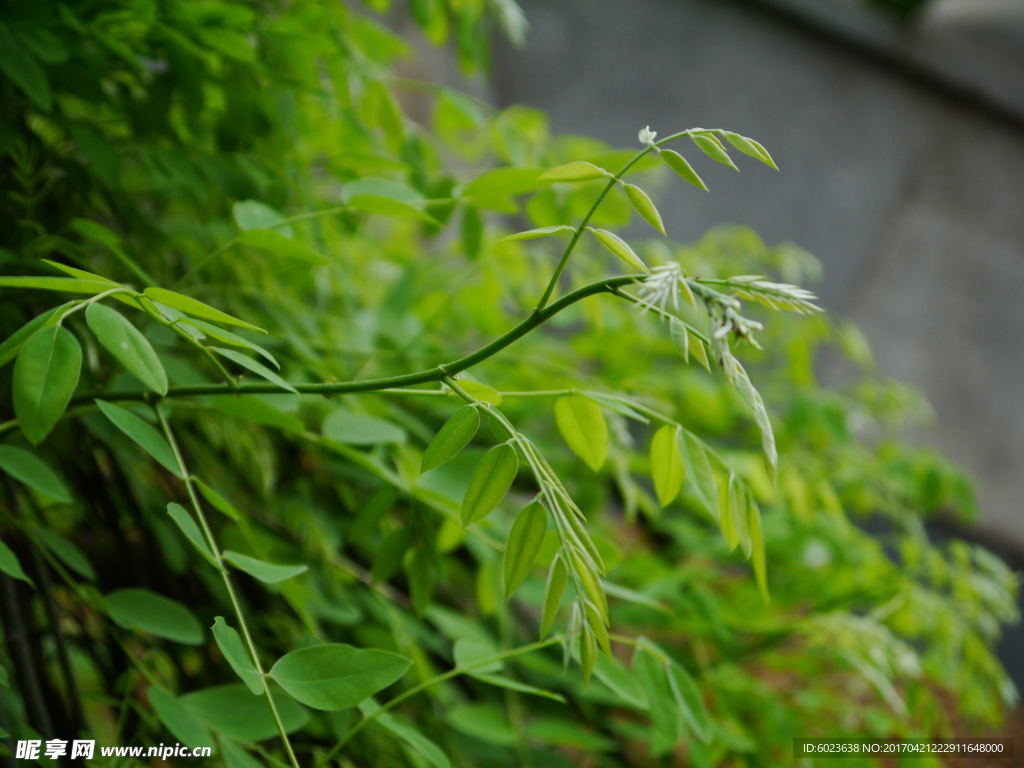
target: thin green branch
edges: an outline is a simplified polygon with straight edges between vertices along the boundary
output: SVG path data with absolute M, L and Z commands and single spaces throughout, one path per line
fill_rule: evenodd
M 368 392 L 440 381 L 447 375 L 453 375 L 477 365 L 513 343 L 561 311 L 587 297 L 602 293 L 615 293 L 617 289 L 643 279 L 644 275 L 629 275 L 609 278 L 591 283 L 567 294 L 541 311 L 533 313 L 503 335 L 477 350 L 447 363 L 413 373 L 347 382 L 299 383 L 293 385 L 299 393 L 327 395 L 355 392 Z M 171 387 L 165 397 L 169 398 L 236 394 L 280 394 L 283 390 L 273 383 L 248 382 L 233 387 L 223 384 L 208 384 Z M 126 400 L 145 401 L 154 397 L 153 393 L 145 390 L 91 391 L 73 398 L 72 405 L 90 401 L 98 397 L 108 400 Z
M 253 663 L 263 685 L 263 690 L 281 738 L 282 743 L 293 767 L 300 767 L 273 697 L 271 689 L 253 640 L 243 611 L 218 545 L 200 503 L 180 449 L 162 409 L 157 404 L 154 408 L 163 432 L 182 475 L 187 493 L 228 594 L 236 617 Z
M 611 190 L 632 167 L 651 151 L 665 144 L 693 133 L 697 129 L 689 129 L 671 135 L 659 141 L 652 143 L 636 153 L 620 170 L 610 177 L 607 183 L 595 200 L 576 228 L 561 257 L 534 311 L 539 313 L 546 306 L 571 255 L 587 226 L 603 200 Z
M 377 718 L 404 701 L 449 679 L 498 662 L 563 642 L 563 638 L 560 634 L 549 638 L 506 651 L 459 666 L 420 683 L 389 700 L 350 729 L 317 764 L 317 768 L 327 765 L 352 737 Z

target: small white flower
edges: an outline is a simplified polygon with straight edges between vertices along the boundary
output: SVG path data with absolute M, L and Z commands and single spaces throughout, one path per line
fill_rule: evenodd
M 651 130 L 650 126 L 646 126 L 638 132 L 638 139 L 641 144 L 646 145 L 654 144 L 657 134 L 656 132 Z
M 678 311 L 679 305 L 679 293 L 680 283 L 683 278 L 683 272 L 679 262 L 670 262 L 654 267 L 640 286 L 638 296 L 642 313 L 646 313 L 649 309 L 656 308 L 662 312 L 666 312 L 670 302 L 673 309 Z

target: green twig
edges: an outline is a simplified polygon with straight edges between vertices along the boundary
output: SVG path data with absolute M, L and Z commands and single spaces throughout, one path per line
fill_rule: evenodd
M 263 689 L 286 752 L 293 767 L 299 768 L 299 764 L 272 695 L 271 689 L 249 629 L 246 619 L 220 550 L 197 497 L 190 475 L 177 442 L 162 409 L 157 404 L 154 408 L 162 429 L 180 470 L 187 493 L 224 583 L 244 639 L 256 670 L 259 674 Z

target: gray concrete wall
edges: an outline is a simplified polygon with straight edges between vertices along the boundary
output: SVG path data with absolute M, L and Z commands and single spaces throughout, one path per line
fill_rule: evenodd
M 555 131 L 592 134 L 621 147 L 635 144 L 637 130 L 647 123 L 663 133 L 695 125 L 730 128 L 762 140 L 780 164 L 781 174 L 747 163 L 741 176 L 707 166 L 712 195 L 681 192 L 661 206 L 672 237 L 691 240 L 713 224 L 732 221 L 754 227 L 769 242 L 791 239 L 816 254 L 826 266 L 821 293 L 828 308 L 857 320 L 874 345 L 882 375 L 908 381 L 923 390 L 937 411 L 937 427 L 927 438 L 976 476 L 985 528 L 1024 547 L 1020 501 L 1024 487 L 1024 308 L 1024 129 L 1011 118 L 1024 98 L 1024 3 L 940 1 L 920 25 L 907 32 L 860 13 L 827 21 L 864 39 L 954 82 L 947 92 L 763 10 L 765 6 L 791 6 L 796 0 L 768 0 L 752 4 L 719 0 L 527 0 L 522 4 L 532 25 L 525 51 L 502 47 L 497 58 L 495 86 L 499 103 L 523 102 L 546 109 Z M 956 96 L 956 89 L 979 92 L 978 104 Z

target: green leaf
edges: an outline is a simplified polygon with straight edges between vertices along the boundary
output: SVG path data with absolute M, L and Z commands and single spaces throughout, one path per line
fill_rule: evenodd
M 243 232 L 262 229 L 274 230 L 286 237 L 292 237 L 292 230 L 290 225 L 280 225 L 284 218 L 280 213 L 263 203 L 255 200 L 237 201 L 232 208 L 233 217 L 237 225 Z
M 256 760 L 240 746 L 225 738 L 222 738 L 220 743 L 221 749 L 221 756 L 224 758 L 225 768 L 264 768 L 262 764 Z
M 376 548 L 372 563 L 372 576 L 375 582 L 384 582 L 391 578 L 398 570 L 406 553 L 413 542 L 414 532 L 411 527 L 406 526 L 391 531 Z
M 719 163 L 738 171 L 739 170 L 728 154 L 725 148 L 717 138 L 709 134 L 691 134 L 690 137 L 693 142 L 706 156 Z
M 179 697 L 179 701 L 195 714 L 211 729 L 228 737 L 245 743 L 256 742 L 278 737 L 278 728 L 265 696 L 255 696 L 241 683 L 214 686 L 189 693 Z M 304 727 L 309 718 L 308 712 L 279 690 L 271 692 L 286 734 Z
M 711 739 L 711 722 L 698 688 L 689 673 L 680 665 L 674 661 L 670 661 L 667 668 L 668 681 L 675 702 L 685 721 L 700 740 L 706 743 Z
M 96 574 L 94 568 L 81 550 L 70 540 L 48 528 L 34 528 L 33 535 L 41 544 L 66 565 L 83 577 L 89 580 L 96 580 Z
M 203 634 L 201 626 L 191 611 L 179 602 L 145 589 L 131 588 L 116 591 L 106 595 L 105 600 L 108 613 L 114 622 L 127 629 L 140 630 L 159 637 L 183 644 L 198 645 L 203 642 Z
M 145 288 L 144 294 L 151 299 L 172 308 L 192 316 L 218 323 L 246 328 L 263 333 L 267 333 L 265 330 L 245 321 L 241 320 L 191 297 L 167 289 L 156 287 Z
M 216 561 L 198 525 L 189 513 L 180 505 L 176 503 L 168 503 L 167 508 L 168 514 L 188 540 L 210 564 L 219 569 Z
M 482 401 L 494 405 L 501 405 L 503 398 L 500 392 L 487 384 L 477 381 L 465 379 L 459 381 L 458 384 L 466 393 L 476 400 Z
M 582 394 L 575 393 L 555 399 L 554 410 L 558 429 L 572 451 L 588 465 L 595 472 L 601 468 L 606 460 L 608 445 L 608 431 L 602 409 L 594 400 Z
M 451 768 L 451 763 L 445 754 L 436 744 L 410 725 L 406 725 L 390 714 L 385 712 L 376 715 L 375 719 L 376 723 L 404 741 L 413 751 L 420 755 L 436 768 Z M 368 699 L 359 705 L 360 712 L 368 716 L 378 712 L 381 708 L 372 699 Z
M 683 736 L 678 708 L 670 684 L 666 667 L 668 661 L 664 654 L 652 648 L 645 638 L 640 638 L 633 656 L 631 668 L 640 684 L 648 704 L 648 710 L 655 731 L 670 744 L 676 744 Z
M 567 234 L 575 232 L 574 227 L 567 225 L 553 225 L 532 229 L 510 234 L 502 238 L 502 241 L 523 241 L 544 238 L 562 234 Z
M 152 426 L 141 418 L 125 408 L 102 400 L 98 399 L 94 401 L 103 414 L 123 433 L 142 448 L 154 459 L 166 469 L 178 478 L 183 479 L 179 465 L 171 448 L 160 433 Z
M 267 674 L 296 700 L 316 709 L 331 711 L 353 707 L 400 679 L 412 665 L 409 660 L 396 654 L 376 649 L 358 649 L 348 645 L 331 643 L 303 648 L 291 652 L 280 658 Z
M 596 662 L 598 645 L 596 637 L 591 625 L 585 622 L 579 637 L 580 641 L 580 665 L 584 686 L 588 683 L 593 671 Z
M 779 170 L 773 159 L 766 149 L 757 141 L 733 132 L 727 131 L 722 131 L 721 134 L 730 144 L 741 152 L 756 159 L 774 169 Z
M 505 496 L 516 476 L 519 465 L 518 457 L 512 445 L 506 443 L 493 447 L 486 452 L 475 469 L 464 497 L 461 509 L 462 525 L 466 527 L 481 520 L 489 514 Z
M 215 325 L 193 318 L 184 318 L 181 323 L 195 327 L 207 335 L 221 342 L 251 350 L 262 356 L 276 368 L 280 368 L 279 364 L 272 354 L 264 348 L 234 333 Z
M 766 459 L 772 479 L 777 475 L 778 458 L 773 429 L 765 404 L 760 394 L 753 385 L 745 369 L 737 362 L 734 368 L 732 380 L 737 390 L 753 414 L 761 435 L 762 449 Z
M 239 239 L 243 244 L 265 250 L 277 255 L 318 264 L 327 264 L 330 260 L 303 243 L 270 229 L 250 229 L 242 233 Z
M 55 325 L 37 331 L 25 341 L 15 361 L 13 377 L 13 400 L 15 413 L 22 432 L 32 445 L 40 443 L 61 417 L 78 383 L 82 358 L 81 347 L 72 333 L 60 326 Z
M 454 645 L 453 650 L 454 661 L 456 666 L 463 669 L 472 668 L 473 672 L 482 673 L 499 672 L 503 665 L 500 660 L 483 663 L 488 659 L 499 655 L 499 650 L 489 638 L 485 639 L 481 638 L 465 637 L 457 640 Z
M 480 416 L 477 408 L 470 406 L 465 406 L 454 413 L 444 424 L 424 451 L 421 461 L 421 472 L 425 472 L 450 460 L 460 453 L 476 434 L 480 423 Z
M 504 167 L 487 170 L 469 182 L 461 191 L 461 197 L 479 200 L 486 200 L 498 197 L 512 197 L 537 189 L 541 170 L 537 168 Z
M 27 95 L 32 103 L 41 110 L 48 111 L 52 101 L 50 85 L 46 74 L 29 52 L 11 33 L 5 24 L 0 21 L 0 70 L 22 91 Z
M 539 179 L 543 181 L 560 182 L 573 182 L 589 180 L 612 176 L 609 172 L 592 163 L 583 161 L 575 161 L 549 169 L 541 174 Z
M 718 489 L 705 447 L 695 436 L 684 430 L 681 436 L 680 449 L 683 456 L 690 488 L 699 501 L 713 517 L 717 518 L 719 511 Z
M 748 527 L 750 532 L 751 548 L 751 560 L 757 584 L 763 598 L 767 603 L 770 599 L 766 575 L 766 561 L 760 509 L 754 500 L 748 496 L 746 510 Z
M 209 733 L 198 716 L 187 708 L 171 693 L 159 685 L 151 685 L 147 692 L 150 703 L 159 720 L 178 741 L 190 747 L 209 746 L 212 740 Z
M 547 528 L 547 514 L 541 502 L 535 501 L 526 506 L 519 512 L 511 530 L 504 554 L 503 571 L 506 600 L 511 598 L 513 594 L 528 576 L 539 553 Z
M 0 445 L 0 468 L 18 481 L 43 494 L 63 503 L 71 503 L 70 493 L 61 479 L 54 471 L 33 453 L 10 445 Z
M 524 683 L 517 680 L 500 675 L 488 674 L 480 674 L 472 673 L 471 677 L 482 682 L 498 687 L 560 702 L 566 703 L 565 697 L 552 691 Z
M 664 507 L 671 503 L 676 497 L 682 485 L 684 474 L 684 467 L 679 448 L 679 427 L 670 425 L 664 425 L 656 431 L 651 443 L 650 456 L 652 477 L 659 504 Z
M 27 576 L 14 552 L 10 549 L 6 543 L 0 540 L 0 571 L 13 578 L 21 580 L 34 586 L 32 580 Z
M 644 692 L 634 675 L 612 656 L 606 655 L 600 655 L 595 663 L 594 672 L 595 677 L 617 696 L 634 708 L 643 710 L 647 708 L 647 703 Z
M 273 371 L 257 361 L 237 351 L 220 347 L 211 347 L 212 350 L 242 367 L 256 374 L 287 391 L 295 394 L 299 394 L 296 388 Z
M 92 303 L 85 312 L 87 324 L 100 342 L 125 368 L 151 390 L 161 395 L 166 395 L 168 386 L 167 377 L 161 361 L 146 337 L 129 321 L 115 310 L 101 303 Z
M 541 638 L 546 637 L 552 627 L 557 616 L 562 597 L 568 580 L 568 573 L 563 559 L 559 556 L 553 561 L 549 571 L 543 602 L 542 615 L 540 623 L 539 634 Z
M 0 287 L 8 287 L 18 289 L 35 289 L 62 292 L 88 294 L 93 295 L 111 290 L 114 286 L 107 280 L 87 280 L 67 277 L 33 276 L 0 276 Z
M 48 259 L 42 259 L 42 262 L 72 277 L 89 282 L 100 282 L 109 284 L 108 290 L 112 288 L 125 288 L 122 284 L 98 274 Z
M 192 480 L 205 500 L 218 511 L 233 520 L 238 521 L 242 519 L 242 515 L 234 505 L 220 493 L 208 485 L 198 477 L 193 477 Z
M 342 200 L 353 207 L 364 212 L 393 217 L 413 217 L 434 223 L 434 219 L 423 211 L 424 199 L 421 194 L 408 185 L 390 179 L 370 177 L 365 177 L 344 185 L 342 189 Z
M 602 245 L 633 268 L 637 269 L 645 273 L 649 272 L 648 268 L 632 249 L 621 237 L 607 230 L 596 228 L 589 228 Z
M 272 563 L 258 559 L 231 550 L 227 550 L 222 553 L 223 560 L 265 583 L 277 583 L 297 576 L 307 571 L 309 566 L 302 564 L 280 564 Z
M 658 154 L 662 159 L 673 171 L 687 182 L 700 189 L 707 192 L 708 188 L 700 177 L 693 169 L 686 159 L 681 155 L 673 150 L 663 150 Z
M 16 356 L 26 340 L 34 334 L 37 330 L 54 325 L 67 309 L 77 303 L 73 301 L 52 308 L 36 316 L 8 337 L 0 346 L 0 366 L 4 365 Z
M 663 235 L 667 235 L 662 218 L 651 198 L 640 187 L 630 184 L 625 184 L 625 190 L 626 194 L 633 206 L 642 217 L 656 230 Z
M 217 616 L 211 628 L 217 646 L 233 670 L 253 694 L 258 695 L 263 694 L 263 684 L 250 656 L 243 643 L 242 639 L 236 630 L 226 623 L 223 617 Z
M 325 438 L 335 442 L 352 445 L 372 445 L 386 443 L 403 444 L 407 438 L 404 430 L 388 421 L 365 414 L 339 409 L 327 416 L 322 425 L 322 433 Z

